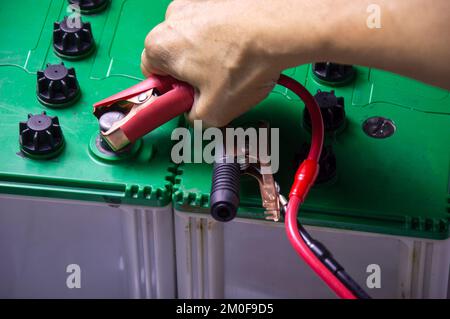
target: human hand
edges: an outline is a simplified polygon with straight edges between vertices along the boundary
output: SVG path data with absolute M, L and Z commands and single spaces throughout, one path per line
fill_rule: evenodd
M 448 0 L 437 0 L 431 8 L 426 0 L 414 0 L 414 5 L 404 1 L 379 0 L 383 15 L 383 29 L 371 29 L 367 27 L 367 9 L 373 0 L 318 0 L 314 1 L 296 0 L 175 0 L 169 6 L 166 15 L 166 20 L 151 31 L 146 38 L 141 67 L 146 77 L 151 73 L 168 74 L 195 87 L 196 93 L 194 105 L 188 116 L 190 121 L 198 119 L 203 120 L 206 126 L 223 126 L 258 103 L 268 95 L 278 78 L 281 71 L 287 68 L 316 61 L 329 61 L 348 64 L 356 64 L 379 68 L 409 76 L 446 88 L 450 87 L 449 64 L 445 63 L 450 47 L 445 40 L 448 36 L 449 22 L 446 15 L 449 4 Z M 430 22 L 418 24 L 416 16 L 421 14 L 421 20 Z
M 283 6 L 276 0 L 263 0 L 253 1 L 231 0 L 224 1 L 210 0 L 201 1 L 189 0 L 177 0 L 172 2 L 168 8 L 165 21 L 153 29 L 146 38 L 141 67 L 144 75 L 157 74 L 168 74 L 195 87 L 196 93 L 194 105 L 188 116 L 190 121 L 199 119 L 204 121 L 205 126 L 223 126 L 261 101 L 269 94 L 283 69 L 289 66 L 289 57 L 292 53 L 291 42 L 282 35 L 284 31 L 280 30 L 280 21 L 284 21 L 283 27 L 288 29 L 290 17 L 289 3 L 298 1 L 285 1 Z

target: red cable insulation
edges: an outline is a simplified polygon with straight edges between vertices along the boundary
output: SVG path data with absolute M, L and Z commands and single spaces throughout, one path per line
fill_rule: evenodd
M 320 109 L 312 95 L 298 82 L 282 74 L 277 82 L 291 91 L 301 98 L 309 112 L 311 118 L 312 130 L 311 148 L 306 161 L 301 165 L 296 174 L 294 184 L 289 197 L 289 201 L 285 217 L 285 223 L 287 235 L 290 242 L 293 247 L 299 255 L 340 298 L 349 299 L 356 299 L 356 296 L 343 284 L 339 281 L 329 269 L 325 267 L 309 248 L 300 236 L 297 224 L 298 210 L 314 181 L 317 174 L 319 160 L 322 148 L 324 137 L 323 123 Z M 314 161 L 316 165 L 301 167 L 308 162 Z M 308 169 L 313 171 L 307 171 Z
M 297 95 L 304 103 L 309 112 L 311 118 L 312 128 L 312 134 L 311 147 L 307 159 L 313 160 L 318 162 L 321 154 L 324 136 L 323 122 L 320 110 L 313 96 L 299 83 L 293 79 L 289 77 L 282 74 L 278 80 L 278 84 L 283 86 L 291 91 Z

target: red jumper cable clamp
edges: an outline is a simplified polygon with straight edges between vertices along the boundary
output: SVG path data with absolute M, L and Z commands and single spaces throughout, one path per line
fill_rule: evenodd
M 126 146 L 177 116 L 190 110 L 194 100 L 194 91 L 191 86 L 183 82 L 178 81 L 171 77 L 167 76 L 160 76 L 152 75 L 152 76 L 137 84 L 108 98 L 94 104 L 94 115 L 99 119 L 103 114 L 113 111 L 123 113 L 124 117 L 114 123 L 108 130 L 100 132 L 103 139 L 104 139 L 114 152 L 122 149 Z

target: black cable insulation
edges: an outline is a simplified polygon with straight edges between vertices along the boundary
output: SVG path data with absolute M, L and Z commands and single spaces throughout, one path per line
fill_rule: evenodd
M 303 226 L 298 222 L 297 223 L 299 231 L 301 237 L 308 247 L 321 262 L 335 275 L 338 280 L 350 290 L 358 299 L 371 299 L 370 295 L 366 293 L 362 287 L 347 273 L 342 265 L 341 266 L 337 260 L 336 261 L 330 251 L 322 243 L 317 240 L 313 239 Z M 285 210 L 282 209 L 282 215 L 284 219 Z

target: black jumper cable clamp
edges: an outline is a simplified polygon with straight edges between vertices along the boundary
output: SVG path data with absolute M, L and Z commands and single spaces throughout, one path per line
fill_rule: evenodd
M 213 218 L 219 221 L 224 222 L 229 221 L 235 218 L 238 210 L 240 199 L 239 195 L 241 175 L 248 175 L 254 178 L 258 181 L 262 201 L 262 205 L 265 210 L 266 220 L 278 221 L 280 218 L 280 211 L 286 200 L 279 193 L 279 186 L 274 179 L 269 162 L 260 158 L 257 154 L 252 154 L 250 146 L 247 140 L 244 145 L 234 145 L 234 149 L 228 151 L 227 147 L 223 147 L 221 154 L 217 155 L 213 167 L 212 186 L 210 202 L 210 211 Z M 270 131 L 269 123 L 265 122 L 260 122 L 259 127 Z M 224 138 L 223 145 L 227 145 L 226 134 L 223 134 Z M 270 149 L 269 137 L 266 146 L 268 151 Z M 258 145 L 262 145 L 259 141 L 260 136 L 258 136 Z

